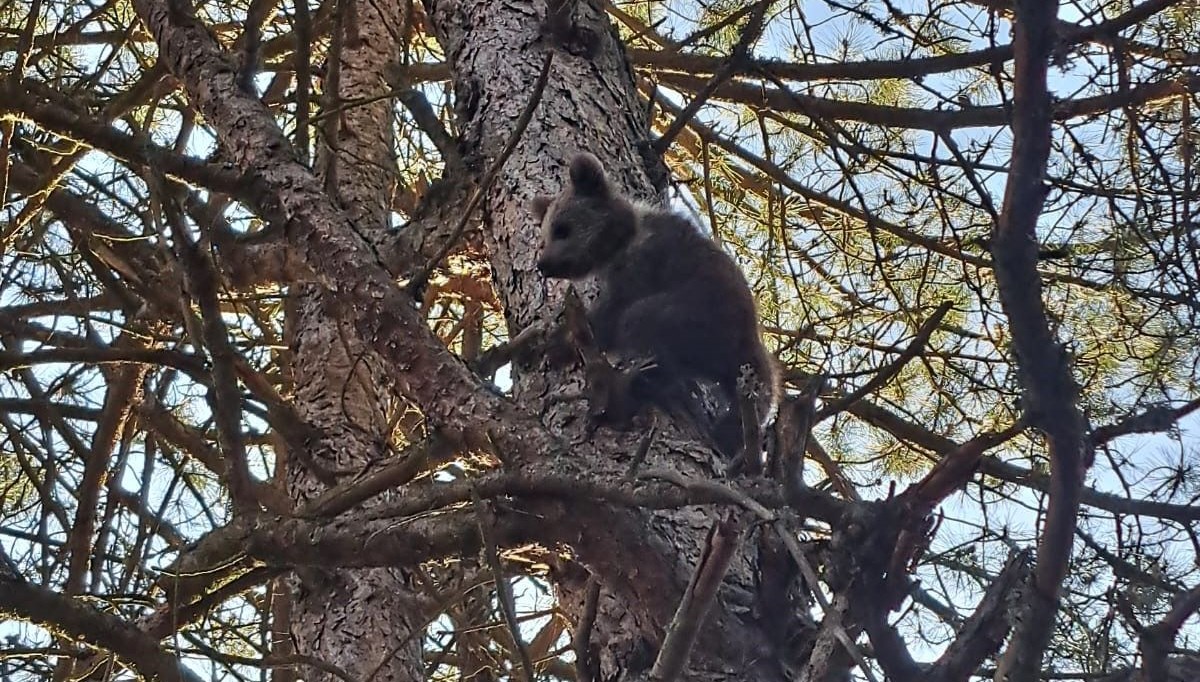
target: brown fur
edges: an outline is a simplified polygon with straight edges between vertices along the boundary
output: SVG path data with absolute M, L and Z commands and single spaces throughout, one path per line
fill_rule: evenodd
M 742 367 L 748 365 L 758 384 L 754 391 L 757 414 L 765 421 L 772 417 L 779 389 L 775 363 L 760 341 L 754 298 L 740 269 L 715 243 L 703 236 L 687 218 L 667 211 L 636 206 L 613 189 L 598 158 L 587 153 L 576 156 L 570 164 L 570 184 L 556 197 L 538 197 L 533 204 L 534 214 L 542 221 L 543 239 L 538 268 L 546 277 L 572 279 L 597 275 L 601 294 L 587 312 L 599 348 L 621 364 L 650 364 L 631 385 L 634 396 L 641 403 L 652 403 L 672 414 L 687 413 L 713 438 L 719 450 L 732 456 L 744 450 L 738 379 Z M 715 411 L 703 405 L 702 392 L 714 387 L 722 404 Z

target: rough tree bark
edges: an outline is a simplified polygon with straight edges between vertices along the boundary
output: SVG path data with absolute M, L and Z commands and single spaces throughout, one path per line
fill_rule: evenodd
M 650 152 L 651 132 L 623 46 L 605 14 L 591 2 L 566 3 L 571 12 L 560 21 L 545 22 L 547 3 L 510 1 L 481 3 L 441 0 L 424 3 L 451 68 L 459 129 L 467 167 L 486 168 L 497 158 L 526 102 L 512 93 L 529 93 L 548 50 L 555 54 L 550 78 L 535 115 L 486 200 L 484 235 L 492 263 L 494 285 L 505 310 L 511 336 L 534 324 L 557 324 L 567 286 L 542 279 L 534 267 L 539 248 L 538 228 L 527 205 L 536 194 L 554 194 L 561 188 L 570 156 L 583 149 L 598 154 L 621 189 L 639 198 L 661 200 L 666 170 L 660 158 Z M 652 513 L 604 512 L 597 508 L 595 517 L 575 519 L 578 541 L 573 548 L 582 566 L 560 565 L 554 577 L 562 604 L 577 617 L 584 603 L 589 572 L 600 581 L 601 595 L 594 632 L 602 679 L 622 679 L 647 673 L 661 645 L 663 635 L 699 557 L 706 532 L 717 519 L 707 511 L 692 509 Z M 756 563 L 752 542 L 744 544 L 729 573 L 691 659 L 692 679 L 781 679 L 782 670 L 771 650 L 772 637 L 755 613 Z M 556 401 L 555 397 L 580 389 L 578 367 L 566 368 L 540 356 L 528 365 L 514 367 L 514 398 L 537 408 L 546 423 L 573 443 L 592 442 L 584 469 L 599 480 L 619 480 L 644 433 L 618 434 L 603 429 L 590 440 L 584 433 L 580 405 Z M 658 433 L 646 464 L 713 479 L 722 466 L 711 453 L 669 429 Z
M 383 243 L 389 231 L 392 192 L 396 181 L 392 100 L 378 97 L 387 87 L 383 71 L 399 59 L 400 43 L 393 37 L 404 29 L 405 3 L 401 0 L 357 0 L 339 3 L 334 32 L 335 62 L 325 64 L 325 88 L 314 167 L 335 203 L 345 208 L 355 229 L 373 244 Z M 389 417 L 395 408 L 394 389 L 375 354 L 366 348 L 350 324 L 328 315 L 329 299 L 318 284 L 293 286 L 286 322 L 293 367 L 297 413 L 309 423 L 323 430 L 326 437 L 314 451 L 288 460 L 290 492 L 298 507 L 327 489 L 328 473 L 357 472 L 381 462 L 390 438 Z M 330 569 L 298 570 L 294 575 L 292 632 L 297 652 L 326 660 L 359 679 L 420 679 L 424 674 L 421 631 L 425 623 L 419 590 L 413 589 L 407 568 Z M 329 673 L 310 670 L 305 679 L 334 679 Z

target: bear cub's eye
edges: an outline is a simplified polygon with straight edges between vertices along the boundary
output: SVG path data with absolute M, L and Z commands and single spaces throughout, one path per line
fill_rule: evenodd
M 551 234 L 552 239 L 558 240 L 567 238 L 570 233 L 570 227 L 568 224 L 559 222 L 552 225 Z

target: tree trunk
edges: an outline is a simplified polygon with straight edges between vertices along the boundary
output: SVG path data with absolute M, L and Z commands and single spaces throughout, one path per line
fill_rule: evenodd
M 592 151 L 604 162 L 617 186 L 640 199 L 663 198 L 651 179 L 667 177 L 661 158 L 648 152 L 651 133 L 622 44 L 605 14 L 589 3 L 576 3 L 569 25 L 542 26 L 547 4 L 510 1 L 479 3 L 452 0 L 425 2 L 451 68 L 457 117 L 468 167 L 487 168 L 499 157 L 527 100 L 513 93 L 530 93 L 548 52 L 553 52 L 553 65 L 545 91 L 530 124 L 486 198 L 484 232 L 497 292 L 506 313 L 510 337 L 535 324 L 555 324 L 562 307 L 565 284 L 544 280 L 534 267 L 539 249 L 539 232 L 528 206 L 534 195 L 557 193 L 565 179 L 567 162 L 578 151 Z M 553 577 L 562 605 L 577 618 L 584 604 L 589 573 L 600 581 L 601 597 L 592 637 L 602 680 L 642 676 L 649 670 L 716 516 L 696 509 L 648 512 L 596 508 L 590 517 L 572 519 L 573 551 L 585 571 L 569 564 L 556 567 Z M 753 541 L 744 541 L 691 658 L 692 679 L 782 679 L 782 670 L 755 615 L 755 554 Z M 515 399 L 538 410 L 546 423 L 572 443 L 596 445 L 584 469 L 598 480 L 617 480 L 623 475 L 644 434 L 601 430 L 592 439 L 585 435 L 581 405 L 553 399 L 581 388 L 579 366 L 565 368 L 541 356 L 527 366 L 513 366 Z M 657 435 L 645 468 L 663 467 L 711 480 L 724 464 L 713 453 L 667 428 Z M 585 286 L 581 292 L 585 298 L 594 291 Z
M 337 96 L 324 95 L 316 167 L 329 193 L 349 212 L 358 231 L 373 243 L 380 243 L 387 232 L 395 177 L 392 100 L 378 97 L 387 87 L 382 74 L 399 56 L 399 44 L 392 35 L 401 30 L 406 15 L 403 0 L 357 0 L 339 4 L 334 52 L 338 52 L 337 64 L 327 64 L 323 84 Z M 326 437 L 313 453 L 289 459 L 291 494 L 299 505 L 319 494 L 342 472 L 358 472 L 381 462 L 389 447 L 393 389 L 374 354 L 363 345 L 353 327 L 328 314 L 328 297 L 317 284 L 294 287 L 288 318 L 290 344 L 294 352 L 295 402 L 302 418 L 325 431 Z M 293 633 L 297 651 L 332 663 L 357 679 L 421 679 L 424 675 L 421 632 L 425 624 L 419 593 L 412 588 L 410 571 L 399 568 L 298 570 L 294 579 Z M 333 675 L 310 668 L 305 680 L 336 679 Z

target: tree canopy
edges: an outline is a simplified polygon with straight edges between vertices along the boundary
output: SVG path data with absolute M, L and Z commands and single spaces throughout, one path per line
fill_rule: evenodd
M 1200 106 L 1200 6 L 1193 0 L 1079 1 L 705 0 L 423 0 L 14 0 L 0 4 L 0 637 L 0 675 L 8 679 L 644 679 L 949 680 L 1184 680 L 1200 678 L 1200 440 L 1200 232 L 1194 106 Z M 584 149 L 602 157 L 623 191 L 689 215 L 742 267 L 758 302 L 764 340 L 784 368 L 786 396 L 770 440 L 776 477 L 722 476 L 723 463 L 682 426 L 649 417 L 633 432 L 587 429 L 586 355 L 562 349 L 572 297 L 533 268 L 540 242 L 528 200 L 561 187 L 568 159 Z

